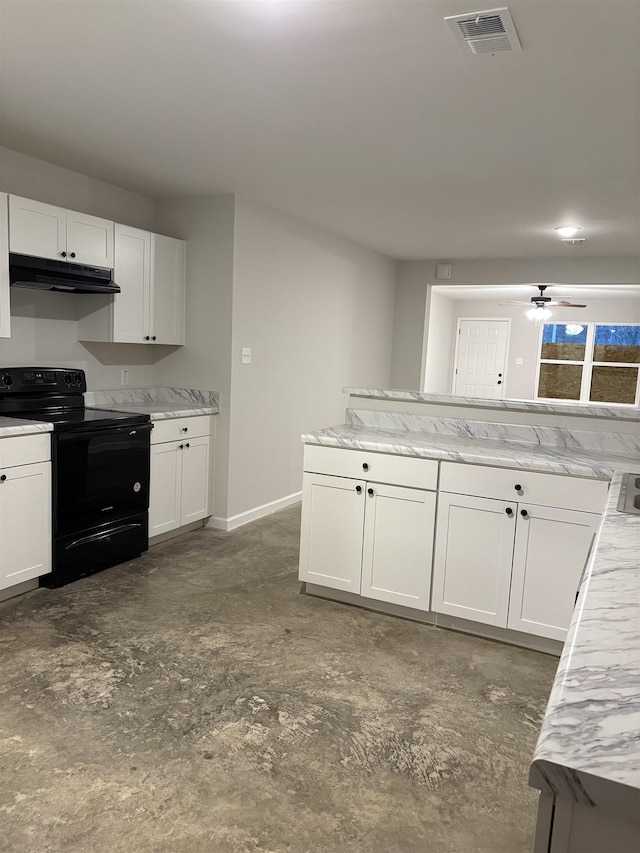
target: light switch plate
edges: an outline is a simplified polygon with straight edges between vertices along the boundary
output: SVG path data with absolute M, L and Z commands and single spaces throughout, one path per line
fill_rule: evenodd
M 129 373 L 128 369 L 122 369 L 121 372 L 121 386 L 125 386 L 129 385 Z

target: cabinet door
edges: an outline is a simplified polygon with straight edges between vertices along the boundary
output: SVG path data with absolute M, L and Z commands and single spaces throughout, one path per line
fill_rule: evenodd
M 153 342 L 167 344 L 184 344 L 185 264 L 185 245 L 184 241 L 158 235 L 152 234 L 151 251 L 151 286 L 150 331 Z
M 11 195 L 9 201 L 9 234 L 10 252 L 60 260 L 65 256 L 67 241 L 66 231 L 67 223 L 65 209 L 40 202 Z
M 182 454 L 182 482 L 181 521 L 182 525 L 204 518 L 209 515 L 209 460 L 210 440 L 208 436 L 186 440 Z
M 503 501 L 440 492 L 438 504 L 432 606 L 433 611 L 506 628 L 517 504 Z
M 75 211 L 66 211 L 67 229 L 67 260 L 75 263 L 93 265 L 110 268 L 114 267 L 114 222 Z
M 0 192 L 0 337 L 10 337 L 10 293 L 8 259 L 9 248 L 8 243 L 9 236 L 8 227 L 8 194 Z
M 3 469 L 2 474 L 7 478 L 0 483 L 0 588 L 6 588 L 51 572 L 51 464 L 46 462 Z
M 421 490 L 367 483 L 362 572 L 361 594 L 370 598 L 411 607 L 425 611 L 429 611 L 433 540 L 435 520 L 435 493 Z
M 345 478 L 305 473 L 303 477 L 303 495 L 299 579 L 304 581 L 336 589 L 360 594 L 364 515 L 365 506 L 363 482 Z
M 123 342 L 142 343 L 149 337 L 150 311 L 150 280 L 151 236 L 149 232 L 117 224 L 115 230 L 114 280 L 122 291 L 113 297 L 113 342 Z
M 581 573 L 587 557 L 592 538 L 598 527 L 600 516 L 596 514 L 520 504 L 516 532 L 508 623 L 509 628 L 562 641 L 566 639 Z
M 180 451 L 178 442 L 171 442 L 151 446 L 150 474 L 149 537 L 178 528 L 181 524 L 181 498 L 182 464 L 183 451 Z

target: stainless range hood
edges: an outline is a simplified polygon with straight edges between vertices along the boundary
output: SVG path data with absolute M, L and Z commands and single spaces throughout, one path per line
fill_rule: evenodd
M 60 292 L 117 294 L 121 289 L 112 279 L 111 269 L 11 253 L 9 257 L 9 274 L 11 286 Z

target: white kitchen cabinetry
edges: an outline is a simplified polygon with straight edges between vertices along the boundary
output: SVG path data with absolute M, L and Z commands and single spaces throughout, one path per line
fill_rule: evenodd
M 114 268 L 114 226 L 112 221 L 33 200 L 11 195 L 9 199 L 9 246 L 12 253 L 28 255 L 108 268 Z
M 429 603 L 437 473 L 438 462 L 309 445 L 305 448 L 300 563 L 300 580 L 378 600 L 428 611 Z
M 34 435 L 0 438 L 0 589 L 4 589 L 51 572 L 51 484 L 50 437 L 48 433 Z
M 10 337 L 10 292 L 8 258 L 8 194 L 0 192 L 0 337 Z
M 209 516 L 211 420 L 207 415 L 154 422 L 151 440 L 150 504 L 149 513 L 149 534 L 152 538 Z
M 79 340 L 124 343 L 167 344 L 184 345 L 185 277 L 186 242 L 123 225 L 115 224 L 115 256 L 114 279 L 122 291 L 107 300 L 98 302 L 93 294 L 84 304 L 85 316 L 79 321 Z
M 601 481 L 555 475 L 443 462 L 441 472 L 434 568 L 432 607 L 437 612 L 559 640 L 566 638 L 580 576 L 606 500 L 607 484 Z

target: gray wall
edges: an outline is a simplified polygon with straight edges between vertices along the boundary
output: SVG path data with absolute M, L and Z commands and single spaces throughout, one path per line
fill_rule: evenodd
M 157 203 L 157 219 L 159 229 L 187 241 L 186 296 L 186 345 L 172 348 L 158 360 L 154 372 L 154 384 L 220 391 L 220 413 L 215 417 L 216 433 L 214 463 L 214 514 L 223 518 L 227 517 L 229 478 L 228 462 L 231 407 L 231 351 L 233 295 L 234 198 L 231 194 L 221 196 L 167 200 Z
M 628 256 L 612 258 L 585 258 L 575 254 L 569 258 L 462 260 L 453 263 L 452 278 L 449 282 L 435 281 L 435 260 L 399 262 L 395 306 L 396 316 L 392 361 L 392 386 L 423 391 L 426 375 L 422 367 L 429 346 L 428 333 L 430 321 L 431 288 L 435 283 L 439 286 L 467 284 L 487 285 L 553 282 L 572 284 L 640 284 L 640 256 Z M 412 315 L 412 309 L 417 313 L 424 302 L 423 321 Z M 566 247 L 568 252 L 579 252 L 579 248 Z M 436 381 L 433 374 L 428 381 Z
M 92 297 L 41 292 L 11 288 L 12 337 L 0 340 L 0 365 L 7 366 L 32 364 L 77 367 L 86 370 L 88 383 L 94 389 L 120 386 L 120 368 L 130 368 L 130 385 L 148 385 L 152 383 L 154 348 L 130 345 L 80 344 L 77 339 L 77 313 L 81 300 Z M 103 217 L 134 226 L 150 229 L 155 228 L 155 209 L 152 200 L 128 191 L 5 148 L 0 148 L 0 187 L 3 191 Z
M 267 207 L 237 197 L 235 227 L 229 516 L 233 517 L 294 494 L 301 490 L 302 452 L 300 433 L 343 422 L 346 400 L 341 387 L 359 385 L 382 387 L 389 386 L 395 287 L 394 263 L 377 253 Z M 241 347 L 252 347 L 252 364 L 241 365 Z

